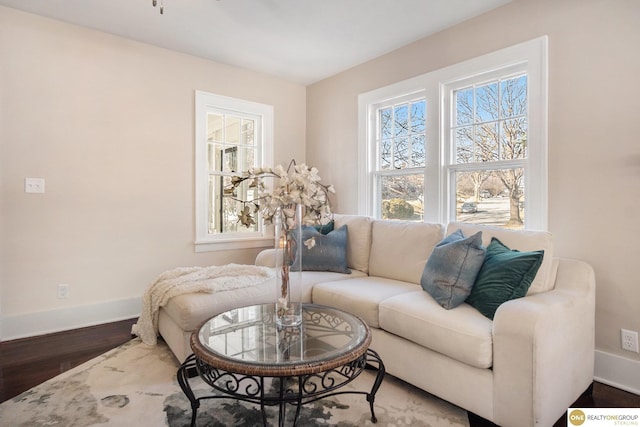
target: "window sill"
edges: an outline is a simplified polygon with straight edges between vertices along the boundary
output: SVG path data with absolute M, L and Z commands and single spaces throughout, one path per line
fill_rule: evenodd
M 274 246 L 274 238 L 255 238 L 254 239 L 212 240 L 198 240 L 194 242 L 195 252 L 204 252 L 221 251 L 242 249 L 263 248 L 269 248 Z

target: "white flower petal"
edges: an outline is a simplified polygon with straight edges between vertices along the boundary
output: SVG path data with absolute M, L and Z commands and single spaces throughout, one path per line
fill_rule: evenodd
M 313 237 L 310 238 L 304 241 L 304 244 L 309 250 L 313 248 L 316 244 L 315 238 Z

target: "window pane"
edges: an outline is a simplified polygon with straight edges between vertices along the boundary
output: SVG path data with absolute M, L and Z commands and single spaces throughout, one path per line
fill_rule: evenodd
M 255 141 L 254 135 L 255 121 L 251 119 L 242 119 L 242 143 L 246 145 L 254 145 Z
M 391 169 L 392 165 L 392 153 L 391 148 L 392 140 L 381 140 L 380 157 L 380 162 L 379 169 L 384 170 Z
M 226 147 L 225 149 L 220 151 L 220 163 L 222 166 L 222 171 L 227 172 L 232 172 L 238 170 L 238 147 Z
M 215 160 L 216 158 L 216 145 L 218 144 L 213 144 L 209 142 L 207 144 L 207 170 L 210 172 L 214 170 L 215 170 L 216 164 Z
M 500 143 L 501 159 L 523 159 L 527 157 L 526 147 L 527 137 L 527 122 L 525 118 L 519 118 L 515 119 L 502 121 L 501 136 Z
M 214 234 L 236 232 L 240 233 L 245 232 L 256 232 L 258 229 L 256 224 L 248 228 L 238 222 L 238 213 L 242 211 L 242 203 L 236 200 L 232 197 L 223 197 L 222 189 L 230 184 L 230 177 L 226 177 L 210 175 L 209 179 L 208 194 L 209 198 L 208 215 L 208 234 Z M 248 183 L 243 183 L 238 189 L 238 199 L 247 200 L 251 200 L 256 197 L 256 189 L 248 189 Z
M 524 227 L 525 209 L 524 180 L 524 170 L 519 168 L 485 171 L 457 172 L 455 177 L 456 187 L 456 221 L 477 224 L 491 225 L 518 229 Z
M 505 80 L 501 82 L 501 117 L 506 118 L 524 115 L 527 113 L 527 76 L 521 76 L 519 77 Z
M 241 139 L 241 118 L 227 115 L 225 117 L 225 142 L 230 143 L 236 144 L 240 143 Z
M 225 148 L 224 144 L 208 143 L 207 150 L 208 170 L 209 172 L 222 171 L 223 163 L 222 164 L 223 159 L 222 154 Z
M 476 162 L 496 161 L 499 157 L 498 146 L 498 123 L 488 123 L 480 126 L 476 126 Z
M 423 202 L 424 180 L 424 174 L 413 174 L 415 175 L 393 176 L 383 176 L 379 177 L 379 188 L 381 204 L 381 213 L 383 219 L 387 219 L 422 220 L 424 212 Z
M 476 122 L 485 122 L 499 119 L 498 118 L 498 84 L 496 83 L 487 84 L 476 88 Z
M 501 160 L 508 160 L 525 159 L 527 155 L 526 147 L 527 143 L 527 75 L 495 82 L 478 86 L 475 90 L 476 111 L 473 113 L 473 89 L 458 90 L 453 92 L 456 109 L 456 125 L 451 129 L 455 131 L 456 163 L 487 162 Z M 474 114 L 476 123 L 473 129 L 459 125 L 468 123 L 470 114 Z M 474 139 L 474 147 L 468 142 L 470 138 Z
M 245 171 L 252 167 L 256 166 L 255 157 L 255 153 L 256 151 L 254 147 L 248 146 L 250 147 L 239 147 L 239 154 L 237 164 L 237 169 L 234 170 L 234 172 L 240 172 Z
M 454 92 L 455 112 L 455 125 L 461 125 L 470 124 L 472 121 L 474 108 L 473 97 L 473 88 L 467 88 L 469 89 L 459 90 Z
M 392 129 L 393 125 L 392 120 L 392 112 L 391 108 L 386 108 L 381 110 L 380 111 L 380 124 L 379 122 L 380 130 L 380 138 L 385 139 L 392 137 Z
M 218 197 L 221 193 L 221 186 L 222 178 L 213 175 L 209 175 L 208 182 L 208 219 L 207 223 L 208 227 L 208 234 L 222 233 L 221 214 L 221 199 Z
M 412 161 L 412 167 L 425 167 L 425 152 L 426 148 L 425 137 L 424 135 L 417 135 L 411 137 L 411 145 L 412 153 L 411 151 Z
M 425 167 L 426 141 L 425 135 L 426 127 L 426 101 L 423 99 L 378 109 L 378 137 L 377 141 L 379 156 L 377 170 L 402 169 L 412 167 Z
M 475 161 L 474 150 L 475 146 L 473 142 L 473 127 L 470 126 L 456 129 L 456 140 L 455 144 L 456 160 L 457 163 L 470 163 Z
M 395 135 L 400 136 L 407 135 L 409 131 L 409 126 L 408 121 L 409 117 L 407 104 L 394 108 L 395 117 L 394 124 Z
M 207 115 L 207 126 L 206 133 L 208 142 L 209 141 L 223 142 L 224 135 L 223 134 L 223 116 L 219 114 L 209 113 Z
M 407 168 L 409 161 L 408 138 L 398 138 L 395 140 L 394 151 L 394 159 L 393 168 L 398 169 Z
M 424 100 L 422 101 L 412 103 L 411 108 L 411 133 L 424 133 L 426 129 L 425 120 L 426 107 L 426 103 Z

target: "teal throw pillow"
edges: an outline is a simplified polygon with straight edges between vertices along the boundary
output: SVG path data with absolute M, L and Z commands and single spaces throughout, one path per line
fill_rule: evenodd
M 322 234 L 325 235 L 329 233 L 334 230 L 334 226 L 335 222 L 333 219 L 325 224 L 320 224 L 314 225 L 314 228 Z
M 542 262 L 544 254 L 543 250 L 527 252 L 512 250 L 494 237 L 488 247 L 485 259 L 472 290 L 466 302 L 476 308 L 485 316 L 493 320 L 496 311 L 500 305 L 507 301 L 525 296 Z
M 326 234 L 322 234 L 312 226 L 302 226 L 302 241 L 303 243 L 301 251 L 302 261 L 301 271 L 327 271 L 350 274 L 351 270 L 347 266 L 347 254 L 346 256 L 348 231 L 346 225 L 343 226 Z M 303 242 L 313 237 L 315 240 L 315 244 L 310 250 Z M 296 264 L 294 260 L 292 271 L 296 268 Z
M 485 258 L 485 249 L 482 245 L 482 231 L 466 238 L 461 230 L 457 230 L 436 245 L 426 264 L 421 277 L 421 286 L 427 292 L 445 309 L 452 309 L 463 303 L 469 295 Z

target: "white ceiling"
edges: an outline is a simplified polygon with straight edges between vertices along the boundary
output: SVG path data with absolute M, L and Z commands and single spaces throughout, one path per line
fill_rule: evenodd
M 152 7 L 152 0 L 0 0 L 0 4 L 193 55 L 232 65 L 264 72 L 306 85 L 330 76 L 509 2 L 510 0 L 158 0 L 158 7 Z M 164 15 L 159 13 L 160 2 L 164 2 Z

